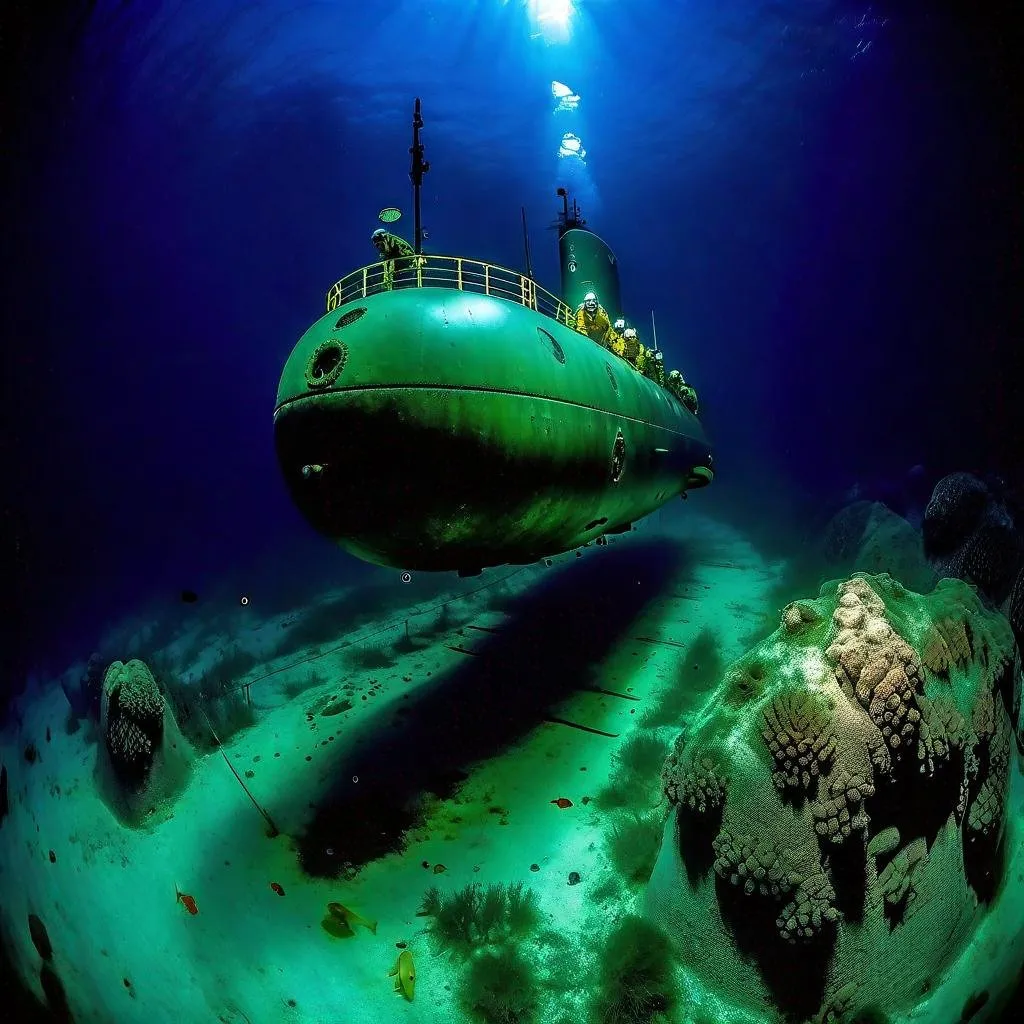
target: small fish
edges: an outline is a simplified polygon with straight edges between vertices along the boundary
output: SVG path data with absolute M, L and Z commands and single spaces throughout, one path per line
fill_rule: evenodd
M 184 603 L 196 603 L 198 600 L 198 595 L 195 591 L 187 589 L 181 590 L 181 601 Z
M 377 927 L 377 922 L 368 920 L 337 902 L 328 903 L 328 911 L 334 918 L 342 922 L 351 929 L 356 925 L 361 925 L 376 935 Z
M 433 869 L 433 873 L 436 874 L 444 873 L 446 870 L 446 866 L 439 863 L 434 865 Z
M 389 976 L 395 976 L 394 990 L 402 993 L 406 1000 L 412 1001 L 414 996 L 415 980 L 415 969 L 412 954 L 407 948 L 400 953 L 394 967 L 389 972 Z
M 561 809 L 565 809 L 574 806 L 570 799 L 564 797 L 560 797 L 549 802 Z
M 271 882 L 270 887 L 276 894 L 280 896 L 284 896 L 285 892 L 282 886 L 277 882 Z
M 176 902 L 180 902 L 185 907 L 189 914 L 194 916 L 198 914 L 198 908 L 195 900 L 193 896 L 181 892 L 175 883 Z

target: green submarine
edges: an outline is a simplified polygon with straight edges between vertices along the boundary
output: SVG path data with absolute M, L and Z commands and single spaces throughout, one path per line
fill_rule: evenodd
M 327 312 L 302 335 L 283 367 L 274 410 L 275 449 L 291 499 L 313 527 L 362 560 L 406 570 L 457 571 L 464 577 L 501 564 L 527 564 L 622 532 L 672 499 L 712 482 L 712 448 L 699 420 L 675 395 L 575 328 L 576 310 L 586 292 L 595 291 L 613 319 L 621 314 L 617 260 L 609 246 L 586 226 L 564 188 L 557 226 L 561 268 L 561 298 L 539 287 L 533 279 L 524 211 L 525 274 L 473 258 L 423 254 L 419 195 L 428 166 L 419 134 L 423 122 L 419 98 L 413 116 L 414 255 L 363 267 L 341 279 L 327 292 Z

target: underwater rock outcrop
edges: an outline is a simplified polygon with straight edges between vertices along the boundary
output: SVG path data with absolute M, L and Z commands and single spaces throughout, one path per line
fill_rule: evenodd
M 930 589 L 938 579 L 936 573 L 923 554 L 920 534 L 911 523 L 879 502 L 857 501 L 841 509 L 825 527 L 822 543 L 822 553 L 826 561 L 838 573 L 866 572 L 872 574 L 887 573 L 897 579 L 906 587 L 919 591 Z
M 686 967 L 704 987 L 764 1021 L 798 1020 L 835 1022 L 866 1018 L 881 1005 L 889 1012 L 912 1009 L 964 949 L 991 904 L 1018 884 L 1004 876 L 1002 859 L 1010 774 L 1019 769 L 1006 702 L 1014 648 L 1009 623 L 959 580 L 944 580 L 927 596 L 910 592 L 889 576 L 857 576 L 825 584 L 817 598 L 787 605 L 778 629 L 730 668 L 664 763 L 663 785 L 674 811 L 648 891 L 648 914 L 669 931 Z
M 989 599 L 998 604 L 1006 599 L 1024 563 L 1024 541 L 1007 506 L 983 481 L 969 473 L 957 472 L 946 476 L 937 483 L 926 509 L 922 526 L 925 553 L 941 575 L 967 580 L 975 584 Z
M 100 711 L 100 733 L 102 740 L 97 759 L 97 780 L 101 794 L 108 806 L 124 824 L 138 824 L 172 801 L 186 784 L 191 768 L 192 754 L 151 672 L 144 662 L 134 659 L 124 663 L 115 660 L 107 669 L 103 682 Z

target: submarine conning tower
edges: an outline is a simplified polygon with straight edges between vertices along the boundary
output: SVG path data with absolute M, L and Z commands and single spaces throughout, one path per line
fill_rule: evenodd
M 563 299 L 573 311 L 581 304 L 586 293 L 592 290 L 613 321 L 623 315 L 617 259 L 610 246 L 599 236 L 587 227 L 575 199 L 570 209 L 568 194 L 564 188 L 559 188 L 558 195 L 563 199 L 563 209 L 560 213 L 558 223 L 561 290 Z

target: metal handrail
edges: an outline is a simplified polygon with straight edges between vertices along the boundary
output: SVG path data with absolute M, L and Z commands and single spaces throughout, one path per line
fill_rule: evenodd
M 498 265 L 462 257 L 429 255 L 401 257 L 360 268 L 334 283 L 326 293 L 326 308 L 329 313 L 342 305 L 393 289 L 439 287 L 485 294 L 517 302 L 570 328 L 576 328 L 575 311 L 566 303 L 523 274 Z

